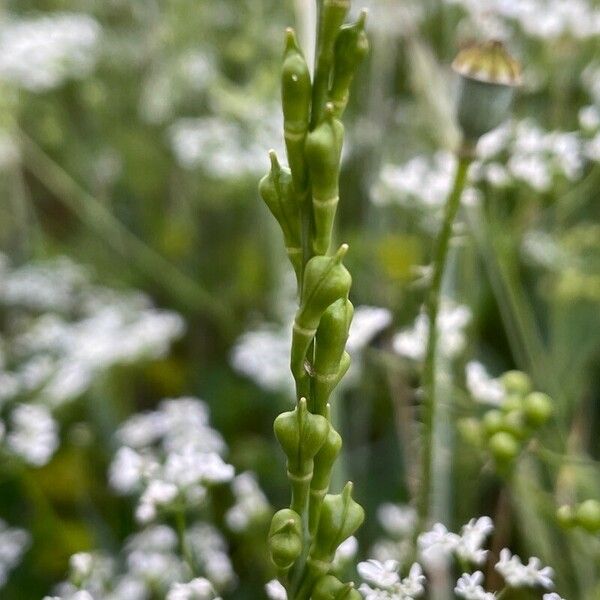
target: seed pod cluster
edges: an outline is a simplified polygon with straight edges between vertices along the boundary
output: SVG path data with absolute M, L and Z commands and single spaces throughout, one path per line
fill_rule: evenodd
M 553 400 L 543 392 L 533 391 L 532 381 L 525 373 L 518 371 L 508 371 L 500 378 L 505 391 L 505 396 L 499 408 L 494 408 L 485 412 L 480 420 L 474 417 L 460 420 L 459 429 L 465 439 L 471 443 L 489 451 L 498 467 L 504 469 L 510 466 L 519 455 L 527 442 L 535 435 L 536 431 L 545 425 L 553 415 Z
M 592 534 L 596 534 L 600 533 L 600 501 L 593 499 L 589 499 L 575 506 L 563 505 L 557 510 L 556 517 L 559 524 L 566 529 L 579 527 Z

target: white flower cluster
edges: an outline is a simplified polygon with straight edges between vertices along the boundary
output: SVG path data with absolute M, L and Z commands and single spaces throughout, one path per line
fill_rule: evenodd
M 235 477 L 232 482 L 232 491 L 236 501 L 234 505 L 229 509 L 225 515 L 225 520 L 228 527 L 234 532 L 241 532 L 247 529 L 252 522 L 262 514 L 267 514 L 270 508 L 269 504 L 254 475 L 248 471 Z
M 368 584 L 359 588 L 366 600 L 407 600 L 418 597 L 424 593 L 425 578 L 420 564 L 427 570 L 434 570 L 454 556 L 461 565 L 482 566 L 487 559 L 488 551 L 483 547 L 494 528 L 492 520 L 484 516 L 470 521 L 462 527 L 460 534 L 451 532 L 442 523 L 436 523 L 431 529 L 419 535 L 417 541 L 419 563 L 413 565 L 408 578 L 402 581 L 398 574 L 400 564 L 405 563 L 407 554 L 399 556 L 399 561 L 393 559 L 391 554 L 380 560 L 370 560 L 359 565 L 359 574 Z M 541 564 L 540 558 L 532 557 L 525 566 L 518 557 L 505 548 L 501 552 L 495 568 L 509 588 L 534 587 L 552 590 L 554 570 Z M 415 510 L 407 506 L 386 504 L 381 507 L 378 514 L 387 534 L 393 538 L 393 543 L 379 545 L 389 551 L 402 542 L 410 545 L 416 523 Z M 466 600 L 494 600 L 497 595 L 484 589 L 484 575 L 480 570 L 463 573 L 456 582 L 454 591 L 457 596 Z M 556 593 L 544 595 L 544 600 L 562 600 Z
M 438 317 L 437 324 L 439 335 L 439 351 L 448 358 L 454 358 L 461 354 L 466 344 L 465 330 L 471 321 L 472 315 L 470 310 L 467 306 L 455 304 L 448 300 L 443 300 L 441 306 Z M 425 357 L 429 328 L 429 319 L 423 310 L 416 319 L 412 326 L 399 332 L 393 339 L 392 343 L 394 351 L 398 354 L 415 361 L 422 361 Z
M 507 23 L 516 23 L 526 35 L 535 38 L 550 40 L 569 35 L 579 39 L 594 37 L 600 34 L 600 10 L 590 0 L 444 0 L 449 4 L 454 4 L 462 6 L 476 23 L 488 23 L 488 28 L 494 25 L 496 31 L 505 31 Z M 491 26 L 488 21 L 493 21 Z
M 30 543 L 30 535 L 24 530 L 17 528 L 11 528 L 0 518 L 0 589 L 6 584 L 10 571 L 18 565 L 24 553 L 27 549 Z
M 238 340 L 231 354 L 231 363 L 234 369 L 250 378 L 267 391 L 292 393 L 293 383 L 289 369 L 289 352 L 292 330 L 291 321 L 283 327 L 269 324 L 265 324 L 254 330 L 243 334 Z M 347 344 L 347 350 L 353 359 L 349 374 L 345 381 L 354 380 L 358 375 L 357 371 L 360 367 L 360 354 L 376 335 L 390 325 L 392 318 L 390 311 L 384 308 L 365 306 L 359 306 L 355 310 Z
M 154 520 L 162 509 L 172 508 L 175 503 L 198 505 L 205 497 L 209 486 L 231 481 L 234 476 L 234 468 L 223 460 L 225 445 L 219 433 L 210 427 L 208 409 L 205 403 L 194 398 L 183 398 L 174 400 L 164 400 L 156 411 L 135 415 L 123 424 L 117 432 L 117 438 L 122 446 L 117 452 L 110 469 L 109 479 L 113 488 L 123 494 L 140 494 L 135 516 L 139 522 L 146 523 Z
M 175 121 L 169 130 L 169 138 L 173 152 L 178 163 L 184 168 L 189 170 L 200 168 L 207 174 L 216 179 L 232 179 L 250 175 L 254 176 L 263 172 L 267 166 L 267 150 L 273 146 L 274 140 L 281 140 L 276 149 L 280 157 L 284 157 L 281 130 L 281 118 L 280 110 L 274 108 L 268 111 L 256 111 L 257 114 L 247 115 L 238 121 L 226 116 L 213 115 L 196 118 L 182 118 Z
M 66 258 L 11 269 L 6 260 L 0 261 L 0 303 L 9 313 L 9 337 L 0 340 L 0 379 L 4 384 L 0 393 L 0 402 L 23 398 L 40 398 L 53 408 L 82 395 L 98 375 L 117 365 L 130 364 L 144 360 L 160 358 L 166 355 L 173 340 L 181 336 L 184 330 L 184 322 L 176 313 L 154 309 L 144 295 L 137 293 L 118 293 L 107 288 L 92 285 L 84 270 Z M 6 351 L 2 360 L 2 348 Z
M 176 532 L 166 525 L 154 525 L 126 540 L 122 556 L 114 558 L 101 553 L 82 552 L 71 556 L 69 580 L 58 585 L 55 591 L 56 596 L 48 597 L 44 600 L 147 600 L 154 592 L 169 600 L 218 600 L 214 582 L 204 577 L 193 578 L 190 572 L 190 566 L 184 562 L 178 554 L 179 541 Z M 199 535 L 190 530 L 186 532 L 193 541 Z M 229 572 L 232 573 L 228 563 Z
M 0 80 L 34 92 L 41 92 L 57 87 L 69 78 L 83 78 L 91 72 L 97 60 L 101 33 L 100 25 L 94 18 L 88 15 L 73 13 L 56 13 L 28 19 L 9 18 L 0 23 Z
M 477 361 L 469 361 L 465 367 L 466 385 L 471 395 L 477 402 L 494 406 L 501 406 L 506 398 L 506 390 L 500 379 L 491 377 L 483 364 Z

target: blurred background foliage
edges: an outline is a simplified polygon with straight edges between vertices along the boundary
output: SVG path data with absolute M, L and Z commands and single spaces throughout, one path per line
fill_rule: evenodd
M 240 336 L 263 323 L 285 323 L 285 265 L 279 236 L 256 192 L 257 179 L 267 169 L 267 149 L 282 146 L 278 91 L 283 27 L 302 18 L 305 4 L 272 0 L 144 0 L 5 0 L 0 6 L 0 54 L 14 52 L 16 61 L 39 60 L 16 45 L 7 32 L 18 22 L 71 12 L 86 18 L 82 56 L 67 51 L 72 65 L 58 64 L 56 81 L 43 81 L 0 56 L 0 246 L 14 267 L 65 255 L 88 269 L 94 282 L 118 290 L 140 289 L 159 307 L 180 313 L 187 329 L 164 357 L 106 369 L 77 400 L 60 407 L 61 447 L 50 463 L 37 470 L 3 462 L 0 473 L 0 517 L 33 533 L 33 544 L 1 593 L 6 600 L 42 597 L 64 575 L 71 553 L 95 547 L 116 547 L 134 528 L 130 502 L 115 498 L 107 488 L 106 472 L 114 444 L 111 432 L 130 414 L 154 407 L 161 398 L 193 394 L 210 404 L 213 424 L 229 443 L 229 460 L 238 470 L 253 469 L 273 506 L 287 502 L 284 463 L 271 434 L 272 419 L 290 402 L 285 391 L 267 391 L 231 367 L 231 352 Z M 447 422 L 477 413 L 477 407 L 464 391 L 464 364 L 476 356 L 496 374 L 516 367 L 530 374 L 536 387 L 556 400 L 556 417 L 507 483 L 499 479 L 462 440 L 451 434 L 455 460 L 439 517 L 454 525 L 481 513 L 503 520 L 502 536 L 516 549 L 539 555 L 557 569 L 560 586 L 570 598 L 598 598 L 599 539 L 577 531 L 565 535 L 553 516 L 557 505 L 599 496 L 600 236 L 598 191 L 600 172 L 594 105 L 600 101 L 599 33 L 586 34 L 557 26 L 541 32 L 509 16 L 479 15 L 469 2 L 370 0 L 371 57 L 359 74 L 347 119 L 348 147 L 344 165 L 338 238 L 351 244 L 348 264 L 354 278 L 352 301 L 390 309 L 394 320 L 362 353 L 362 378 L 338 402 L 346 447 L 345 466 L 369 515 L 385 500 L 404 502 L 410 498 L 415 437 L 410 418 L 417 404 L 418 368 L 393 350 L 394 332 L 413 324 L 426 290 L 416 276 L 428 260 L 448 170 L 446 151 L 456 141 L 449 65 L 461 44 L 476 36 L 503 35 L 525 66 L 525 84 L 516 103 L 511 140 L 490 153 L 474 177 L 473 202 L 462 222 L 452 258 L 452 284 L 445 294 L 470 308 L 469 344 L 452 363 L 454 405 Z M 232 539 L 234 567 L 244 585 L 229 597 L 257 598 L 269 571 L 260 552 L 264 530 L 259 528 L 251 542 Z M 363 554 L 380 532 L 373 517 L 360 532 Z M 44 41 L 33 42 L 43 67 Z M 509 165 L 494 175 L 488 164 Z M 520 152 L 521 164 L 511 166 L 511 155 Z

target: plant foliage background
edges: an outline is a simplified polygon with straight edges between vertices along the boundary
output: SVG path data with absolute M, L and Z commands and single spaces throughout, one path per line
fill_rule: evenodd
M 11 570 L 0 595 L 7 600 L 42 597 L 64 578 L 71 554 L 100 547 L 113 554 L 137 527 L 132 516 L 136 503 L 115 493 L 108 483 L 108 470 L 118 445 L 114 432 L 129 415 L 155 409 L 163 398 L 202 397 L 227 445 L 227 460 L 238 472 L 253 471 L 271 505 L 287 503 L 284 459 L 272 435 L 273 418 L 291 405 L 286 348 L 293 291 L 276 229 L 256 192 L 257 179 L 268 169 L 267 151 L 281 136 L 279 77 L 284 27 L 295 22 L 303 38 L 309 3 L 271 0 L 171 1 L 6 0 L 0 9 L 0 414 L 5 432 L 0 460 L 0 519 L 31 534 L 23 560 Z M 599 535 L 559 527 L 556 508 L 600 497 L 599 395 L 600 339 L 600 55 L 600 7 L 590 0 L 501 2 L 370 0 L 369 26 L 372 54 L 358 76 L 348 114 L 338 239 L 349 242 L 354 304 L 383 309 L 366 316 L 356 337 L 354 377 L 336 402 L 345 445 L 343 471 L 369 516 L 359 535 L 361 557 L 381 535 L 376 508 L 385 502 L 406 503 L 414 489 L 421 332 L 418 315 L 426 290 L 421 281 L 452 174 L 456 127 L 451 119 L 454 82 L 448 66 L 461 44 L 472 38 L 502 37 L 526 69 L 512 120 L 483 139 L 452 253 L 445 331 L 448 409 L 442 416 L 436 517 L 454 527 L 479 514 L 494 516 L 501 543 L 552 564 L 565 597 L 597 599 L 600 564 Z M 480 361 L 494 377 L 514 368 L 526 372 L 554 400 L 554 418 L 537 436 L 508 479 L 501 478 L 464 435 L 465 425 L 485 412 L 464 372 L 470 361 Z M 231 488 L 215 491 L 211 520 L 223 530 L 238 582 L 223 597 L 258 598 L 272 573 L 264 549 L 270 508 L 240 534 L 227 525 L 226 513 L 236 502 Z M 33 432 L 20 453 L 9 443 L 15 405 L 45 406 L 57 428 Z M 49 460 L 22 459 L 35 442 Z

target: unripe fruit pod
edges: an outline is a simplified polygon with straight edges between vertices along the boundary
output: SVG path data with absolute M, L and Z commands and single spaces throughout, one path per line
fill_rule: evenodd
M 523 396 L 519 394 L 515 393 L 509 393 L 504 399 L 501 406 L 502 412 L 503 410 L 506 414 L 515 410 L 523 410 Z
M 490 437 L 496 433 L 502 431 L 504 420 L 504 416 L 502 412 L 496 409 L 492 409 L 485 413 L 483 420 L 483 427 L 485 432 L 488 437 Z
M 301 517 L 294 511 L 290 509 L 284 509 L 277 512 L 274 516 L 272 520 L 268 537 L 269 548 L 272 562 L 280 569 L 285 570 L 289 569 L 302 553 L 302 524 Z
M 527 421 L 534 427 L 540 427 L 548 421 L 552 415 L 553 411 L 553 403 L 551 398 L 547 395 L 541 392 L 532 392 L 525 397 L 524 402 L 524 408 Z
M 311 551 L 311 558 L 325 562 L 331 562 L 336 550 L 345 540 L 356 532 L 364 520 L 364 509 L 352 499 L 352 485 L 349 481 L 340 495 L 325 495 L 318 526 Z
M 516 370 L 512 370 L 504 373 L 501 377 L 501 381 L 505 389 L 508 394 L 516 394 L 522 396 L 524 396 L 532 390 L 532 385 L 531 378 L 526 373 Z
M 557 509 L 556 514 L 556 518 L 560 526 L 566 529 L 573 527 L 575 524 L 575 515 L 574 511 L 572 507 L 568 505 L 563 505 Z
M 474 44 L 462 50 L 452 64 L 454 71 L 460 75 L 457 113 L 459 124 L 467 141 L 474 144 L 481 136 L 502 123 L 508 115 L 516 86 L 520 84 L 521 77 L 520 66 L 508 53 L 501 42 L 494 41 L 481 44 Z
M 343 583 L 333 575 L 327 575 L 318 579 L 311 596 L 312 600 L 361 600 L 362 596 L 354 587 L 354 583 Z
M 305 268 L 302 296 L 302 302 L 296 314 L 293 330 L 291 356 L 291 369 L 296 381 L 305 375 L 304 363 L 309 346 L 313 340 L 322 315 L 331 304 L 340 298 L 347 298 L 352 280 L 351 276 L 341 261 L 348 249 L 348 245 L 342 245 L 333 257 L 317 256 L 309 260 Z
M 368 53 L 369 49 L 369 42 L 365 32 L 365 27 L 367 12 L 363 10 L 357 22 L 351 25 L 342 27 L 336 39 L 334 51 L 334 67 L 332 83 L 329 97 L 335 108 L 335 116 L 340 117 L 343 113 L 348 103 L 349 89 L 357 69 Z
M 322 377 L 317 374 L 313 380 L 314 392 L 314 399 L 315 413 L 324 415 L 326 407 L 329 401 L 331 394 L 341 380 L 347 372 L 351 363 L 351 358 L 348 352 L 344 351 L 341 358 L 337 373 L 333 376 Z
M 259 182 L 259 192 L 263 200 L 279 224 L 282 231 L 288 256 L 297 275 L 300 273 L 302 261 L 301 234 L 301 223 L 300 210 L 292 188 L 292 177 L 289 170 L 281 167 L 275 151 L 271 150 L 269 154 L 271 162 L 271 171 Z
M 323 445 L 317 454 L 314 459 L 314 466 L 313 477 L 311 481 L 310 488 L 309 523 L 309 532 L 314 536 L 319 520 L 323 499 L 328 491 L 333 467 L 342 447 L 342 438 L 330 423 L 329 433 Z
M 305 188 L 307 172 L 304 154 L 304 144 L 309 125 L 312 88 L 309 68 L 298 44 L 293 29 L 289 28 L 286 32 L 286 44 L 282 72 L 282 83 L 281 87 L 284 122 L 284 133 L 288 158 L 293 178 L 295 190 L 300 193 Z
M 325 417 L 308 412 L 306 399 L 302 398 L 294 411 L 283 413 L 276 418 L 274 424 L 274 432 L 287 457 L 288 476 L 292 489 L 292 509 L 299 513 L 303 512 L 307 502 L 313 470 L 313 460 L 325 441 L 330 427 L 329 423 Z
M 478 419 L 474 418 L 462 418 L 457 423 L 457 427 L 460 434 L 464 440 L 470 444 L 479 448 L 483 447 L 483 435 L 484 433 L 482 425 Z
M 525 423 L 525 414 L 520 410 L 513 410 L 503 416 L 501 431 L 504 431 L 511 434 L 517 439 L 521 440 L 525 438 L 527 434 Z
M 488 440 L 488 446 L 491 453 L 498 464 L 507 464 L 513 461 L 519 454 L 521 448 L 517 439 L 511 434 L 505 431 L 501 431 L 495 434 Z
M 316 255 L 323 255 L 328 252 L 331 241 L 334 220 L 339 200 L 339 176 L 344 133 L 344 128 L 341 122 L 334 117 L 334 109 L 332 104 L 328 103 L 325 112 L 325 116 L 315 129 L 307 135 L 305 149 L 305 153 L 309 169 L 312 188 L 312 202 L 315 230 L 313 242 L 313 249 Z
M 591 499 L 585 501 L 576 508 L 575 516 L 576 524 L 580 526 L 592 534 L 600 531 L 600 503 L 596 500 Z

